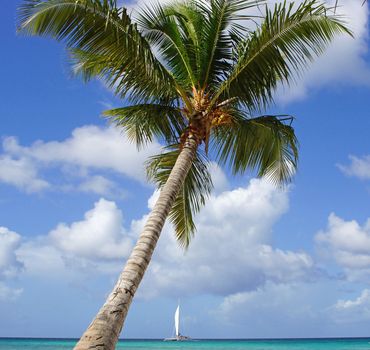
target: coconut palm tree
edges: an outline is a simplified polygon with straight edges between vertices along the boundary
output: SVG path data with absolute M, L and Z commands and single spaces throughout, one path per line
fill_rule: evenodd
M 19 9 L 19 31 L 31 35 L 50 36 L 65 43 L 70 55 L 74 72 L 87 80 L 99 76 L 119 96 L 132 104 L 103 113 L 127 133 L 128 137 L 140 147 L 156 138 L 166 145 L 163 152 L 148 161 L 148 176 L 161 188 L 160 195 L 132 252 L 112 292 L 74 349 L 114 349 L 133 297 L 146 270 L 167 217 L 172 221 L 179 244 L 187 247 L 195 231 L 193 215 L 198 212 L 212 189 L 212 183 L 208 170 L 208 159 L 212 158 L 222 166 L 228 166 L 235 175 L 252 169 L 257 176 L 266 176 L 277 183 L 288 183 L 296 168 L 298 154 L 296 137 L 289 116 L 262 115 L 273 100 L 273 92 L 280 83 L 288 83 L 314 58 L 322 53 L 332 39 L 339 33 L 350 33 L 340 19 L 330 14 L 325 6 L 315 0 L 307 0 L 299 5 L 281 3 L 267 9 L 262 0 L 195 0 L 173 1 L 164 5 L 155 4 L 142 8 L 133 20 L 126 9 L 118 6 L 115 0 L 24 0 Z

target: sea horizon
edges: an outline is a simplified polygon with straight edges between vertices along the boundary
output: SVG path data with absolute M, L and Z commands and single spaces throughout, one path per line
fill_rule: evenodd
M 366 336 L 341 336 L 319 337 L 268 337 L 264 338 L 260 337 L 252 338 L 231 338 L 233 337 L 227 338 L 191 338 L 191 340 L 199 340 L 210 341 L 214 340 L 219 341 L 226 341 L 231 340 L 229 341 L 247 340 L 256 341 L 261 340 L 265 341 L 272 340 L 314 340 L 349 339 L 370 339 L 370 335 Z M 30 339 L 39 340 L 37 339 L 44 340 L 79 340 L 79 337 L 28 337 L 18 336 L 16 337 L 0 336 L 0 340 L 5 339 Z M 151 341 L 162 340 L 166 337 L 160 337 L 156 338 L 119 338 L 119 341 L 131 340 L 134 341 L 142 341 L 147 340 Z
M 370 337 L 332 337 L 330 338 L 252 338 L 204 339 L 196 338 L 189 341 L 169 342 L 163 341 L 163 338 L 147 339 L 121 338 L 117 343 L 116 349 L 119 350 L 218 350 L 364 350 L 370 348 Z M 77 338 L 44 338 L 8 337 L 0 337 L 0 350 L 73 350 L 78 340 Z

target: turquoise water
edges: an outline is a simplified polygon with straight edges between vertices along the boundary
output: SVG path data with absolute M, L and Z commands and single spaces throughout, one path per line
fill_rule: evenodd
M 211 349 L 222 350 L 314 350 L 349 350 L 366 349 L 370 350 L 370 338 L 347 338 L 345 339 L 307 339 L 273 340 L 197 340 L 186 342 L 164 342 L 160 340 L 124 340 L 119 342 L 116 350 L 128 350 L 151 349 L 157 350 L 161 349 L 166 350 L 207 350 Z M 71 350 L 76 342 L 76 340 L 62 339 L 14 339 L 0 338 L 0 350 Z

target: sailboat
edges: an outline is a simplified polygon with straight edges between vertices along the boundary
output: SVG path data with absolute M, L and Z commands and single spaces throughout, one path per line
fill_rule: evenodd
M 175 337 L 169 338 L 165 338 L 164 341 L 184 341 L 189 340 L 192 338 L 180 334 L 180 305 L 178 305 L 174 315 L 175 327 Z

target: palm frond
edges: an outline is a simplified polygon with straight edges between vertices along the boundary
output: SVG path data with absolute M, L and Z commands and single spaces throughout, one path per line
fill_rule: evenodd
M 196 43 L 198 34 L 194 27 L 194 21 L 196 21 L 198 30 L 202 23 L 199 19 L 199 14 L 189 1 L 186 5 L 176 2 L 163 5 L 159 3 L 152 4 L 141 9 L 138 19 L 138 23 L 146 39 L 153 45 L 157 47 L 160 54 L 164 59 L 170 68 L 173 75 L 177 81 L 185 90 L 197 85 L 196 78 L 197 65 L 196 61 L 199 45 L 194 45 L 194 40 Z
M 180 109 L 168 105 L 150 104 L 139 104 L 135 105 L 103 111 L 103 115 L 109 117 L 111 121 L 119 127 L 124 129 L 130 140 L 136 143 L 137 147 L 141 147 L 147 143 L 153 141 L 154 137 L 165 140 L 167 144 L 177 142 L 180 136 L 186 127 L 185 121 L 183 117 Z
M 235 123 L 217 127 L 213 130 L 214 135 L 212 147 L 214 148 L 218 162 L 222 165 L 229 165 L 234 174 L 243 173 L 248 169 L 257 171 L 257 176 L 261 177 L 265 176 L 275 183 L 282 184 L 289 182 L 296 170 L 298 159 L 298 142 L 295 135 L 294 130 L 291 125 L 292 117 L 280 116 L 263 116 L 255 118 L 246 119 L 242 114 L 235 118 Z
M 216 83 L 221 81 L 225 77 L 225 73 L 231 69 L 230 63 L 232 56 L 232 38 L 229 31 L 237 28 L 237 21 L 243 19 L 244 21 L 252 17 L 241 13 L 266 1 L 263 0 L 213 0 L 205 2 L 201 0 L 198 2 L 201 9 L 204 14 L 203 19 L 204 23 L 203 28 L 203 32 L 201 36 L 202 40 L 202 53 L 200 65 L 200 70 L 199 83 L 204 89 L 209 88 Z
M 207 168 L 207 160 L 198 152 L 187 176 L 170 212 L 169 217 L 174 226 L 176 238 L 181 246 L 187 249 L 196 229 L 193 217 L 203 206 L 213 187 L 212 180 Z M 180 152 L 180 145 L 175 144 L 166 148 L 166 152 L 152 157 L 147 164 L 147 170 L 148 178 L 157 184 L 160 189 L 166 182 L 175 163 Z
M 339 17 L 334 15 L 328 15 L 326 7 L 322 4 L 315 0 L 306 0 L 294 10 L 295 3 L 288 4 L 284 3 L 276 4 L 273 10 L 266 8 L 266 15 L 261 25 L 244 40 L 239 40 L 235 43 L 234 66 L 226 80 L 222 82 L 218 91 L 213 98 L 213 104 L 222 96 L 223 98 L 238 97 L 239 101 L 251 111 L 260 110 L 272 101 L 273 92 L 279 82 L 288 83 L 298 74 L 307 67 L 308 62 L 322 53 L 337 34 L 344 33 L 351 34 Z
M 136 100 L 170 99 L 177 96 L 175 85 L 172 76 L 167 70 L 155 57 L 152 52 L 149 44 L 141 34 L 128 15 L 125 8 L 118 8 L 115 0 L 24 0 L 18 10 L 19 18 L 18 30 L 23 33 L 33 35 L 50 36 L 60 41 L 64 41 L 68 48 L 72 51 L 73 59 L 77 66 L 76 70 L 87 78 L 94 76 L 102 76 L 120 97 L 124 97 L 129 93 Z

